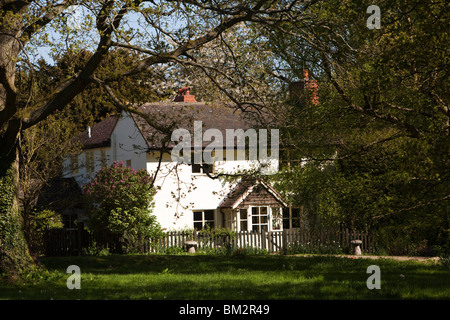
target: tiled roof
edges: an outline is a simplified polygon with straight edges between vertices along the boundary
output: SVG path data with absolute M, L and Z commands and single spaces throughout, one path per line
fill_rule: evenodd
M 121 115 L 117 114 L 116 115 L 112 115 L 95 125 L 90 129 L 91 136 L 89 138 L 88 129 L 78 135 L 75 139 L 80 142 L 83 148 L 86 149 L 102 147 L 110 146 L 111 140 L 111 135 L 118 120 Z
M 208 129 L 214 128 L 220 131 L 225 142 L 226 129 L 241 129 L 246 130 L 249 128 L 255 128 L 247 114 L 242 113 L 234 108 L 223 105 L 211 105 L 203 103 L 189 103 L 172 102 L 168 103 L 147 103 L 141 106 L 139 110 L 149 115 L 149 119 L 152 123 L 152 126 L 145 119 L 133 113 L 132 116 L 147 142 L 150 149 L 157 149 L 161 147 L 161 141 L 165 136 L 170 140 L 172 132 L 176 129 L 185 129 L 189 131 L 191 135 L 191 139 L 193 139 L 194 121 L 202 121 L 202 129 L 203 133 Z M 211 141 L 204 141 L 203 146 L 209 145 Z M 173 142 L 167 147 L 174 147 Z
M 258 128 L 250 113 L 245 113 L 231 106 L 215 104 L 215 105 L 197 102 L 163 102 L 159 103 L 146 103 L 136 109 L 148 115 L 148 119 L 145 119 L 138 115 L 133 113 L 131 115 L 147 143 L 149 149 L 157 149 L 161 148 L 164 137 L 170 141 L 172 132 L 176 129 L 187 129 L 191 134 L 191 140 L 193 136 L 194 121 L 202 121 L 202 129 L 203 133 L 208 129 L 218 129 L 221 133 L 225 143 L 226 129 L 243 129 L 244 131 L 250 128 Z M 91 128 L 91 138 L 88 137 L 88 130 L 86 130 L 76 137 L 85 149 L 110 146 L 112 133 L 120 115 L 112 115 Z M 203 141 L 203 147 L 209 145 L 212 141 Z M 174 143 L 170 142 L 167 146 L 169 148 L 173 147 Z

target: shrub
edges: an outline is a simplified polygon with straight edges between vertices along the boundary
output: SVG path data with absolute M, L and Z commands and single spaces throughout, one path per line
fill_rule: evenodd
M 450 254 L 448 253 L 444 253 L 439 257 L 439 261 L 442 266 L 448 269 L 450 269 Z
M 42 254 L 45 250 L 45 236 L 48 230 L 54 228 L 62 228 L 63 226 L 62 218 L 60 214 L 51 210 L 43 210 L 38 212 L 34 211 L 32 216 L 26 220 L 28 224 L 25 224 L 26 228 L 25 236 L 30 250 L 30 253 L 35 254 Z
M 344 254 L 345 250 L 338 242 L 334 242 L 328 243 L 311 243 L 309 242 L 305 244 L 296 242 L 289 245 L 287 249 L 287 254 Z
M 251 255 L 267 255 L 268 253 L 269 252 L 265 249 L 262 249 L 254 247 L 246 246 L 247 247 L 243 247 L 234 249 L 232 255 L 235 257 L 243 257 Z
M 178 247 L 174 246 L 173 247 L 169 247 L 164 250 L 164 253 L 170 255 L 182 254 L 186 252 L 185 251 L 182 247 Z
M 151 208 L 154 191 L 150 183 L 151 179 L 147 171 L 143 169 L 137 171 L 118 162 L 114 162 L 112 166 L 102 168 L 91 182 L 83 186 L 83 193 L 85 197 L 87 206 L 88 225 L 99 244 L 108 246 L 112 252 L 120 252 L 139 251 L 138 246 L 150 237 L 155 237 L 161 232 L 155 216 L 151 214 Z
M 25 283 L 30 284 L 34 284 L 38 283 L 42 281 L 54 281 L 58 280 L 63 277 L 63 274 L 58 271 L 50 271 L 45 268 L 38 265 L 35 265 L 30 268 L 24 271 L 22 275 L 21 280 Z

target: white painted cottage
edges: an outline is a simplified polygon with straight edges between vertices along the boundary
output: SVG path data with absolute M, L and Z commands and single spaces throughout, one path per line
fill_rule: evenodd
M 236 173 L 255 168 L 259 163 L 247 159 L 240 160 L 238 156 L 243 154 L 233 139 L 230 147 L 230 140 L 224 139 L 226 148 L 231 153 L 222 152 L 222 158 L 218 149 L 214 150 L 214 163 L 193 164 L 181 163 L 173 160 L 172 155 L 176 143 L 170 139 L 175 129 L 183 128 L 193 134 L 194 124 L 201 124 L 203 132 L 213 128 L 213 133 L 226 135 L 231 130 L 247 130 L 253 128 L 251 121 L 245 118 L 245 114 L 224 105 L 214 105 L 196 102 L 194 96 L 190 95 L 188 88 L 183 88 L 174 102 L 154 103 L 147 103 L 137 108 L 142 116 L 125 112 L 111 116 L 77 136 L 83 147 L 82 153 L 66 160 L 63 171 L 63 177 L 75 179 L 80 186 L 90 181 L 102 166 L 111 165 L 114 161 L 118 161 L 137 170 L 144 169 L 156 176 L 154 185 L 157 191 L 154 198 L 154 207 L 153 211 L 162 227 L 167 230 L 200 229 L 208 225 L 212 227 L 226 227 L 236 231 L 249 230 L 279 230 L 299 226 L 299 211 L 291 209 L 278 193 L 266 182 L 252 178 L 244 178 L 234 182 L 226 182 L 217 176 Z M 276 170 L 279 161 L 275 159 L 270 162 L 271 168 Z M 201 141 L 203 149 L 212 142 L 208 141 Z

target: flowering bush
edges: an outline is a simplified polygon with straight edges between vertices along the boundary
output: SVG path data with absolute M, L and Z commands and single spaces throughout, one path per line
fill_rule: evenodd
M 152 236 L 160 230 L 159 226 L 154 215 L 150 215 L 154 191 L 150 183 L 151 179 L 146 170 L 137 170 L 124 166 L 122 162 L 115 162 L 109 167 L 103 167 L 91 182 L 83 186 L 83 193 L 85 197 L 87 206 L 88 224 L 99 244 L 106 245 L 114 252 L 135 251 L 145 238 Z

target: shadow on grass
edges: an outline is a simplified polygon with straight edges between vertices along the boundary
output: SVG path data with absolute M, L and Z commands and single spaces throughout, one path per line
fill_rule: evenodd
M 62 275 L 58 280 L 36 283 L 32 285 L 1 285 L 0 299 L 140 299 L 144 300 L 197 299 L 278 300 L 301 299 L 423 299 L 432 298 L 445 299 L 450 297 L 450 273 L 439 266 L 420 263 L 385 260 L 347 259 L 349 258 L 316 256 L 311 257 L 287 256 L 248 256 L 240 257 L 189 255 L 170 256 L 166 255 L 112 255 L 104 257 L 67 257 L 42 259 L 43 265 L 50 270 L 55 270 Z M 66 281 L 69 275 L 65 273 L 68 266 L 73 264 L 78 265 L 82 271 L 81 290 L 67 290 Z M 382 290 L 369 290 L 366 285 L 366 281 L 369 276 L 366 271 L 368 266 L 373 264 L 380 265 L 382 286 Z
M 358 266 L 362 268 L 368 264 L 368 261 L 354 260 L 345 258 L 341 258 L 321 256 L 311 257 L 265 255 L 261 256 L 244 256 L 240 257 L 228 256 L 181 255 L 111 255 L 103 257 L 71 257 L 43 258 L 42 262 L 45 267 L 49 269 L 55 269 L 65 273 L 67 266 L 74 264 L 80 266 L 81 269 L 91 273 L 112 274 L 149 273 L 157 273 L 167 268 L 181 274 L 199 274 L 207 272 L 225 272 L 231 269 L 259 271 L 277 271 L 285 269 L 330 271 L 332 270 L 354 268 Z

